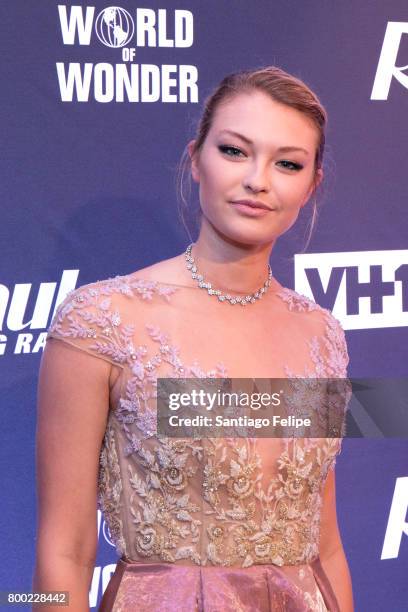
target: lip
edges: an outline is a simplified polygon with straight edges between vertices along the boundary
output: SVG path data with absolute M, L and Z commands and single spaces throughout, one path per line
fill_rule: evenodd
M 261 216 L 266 215 L 268 212 L 272 212 L 273 209 L 269 207 L 265 204 L 263 202 L 251 200 L 241 200 L 237 201 L 232 201 L 231 204 L 239 210 L 249 216 Z
M 262 202 L 258 201 L 250 200 L 240 200 L 238 201 L 233 201 L 232 204 L 239 205 L 243 205 L 248 206 L 252 208 L 260 208 L 269 211 L 273 210 L 268 206 Z

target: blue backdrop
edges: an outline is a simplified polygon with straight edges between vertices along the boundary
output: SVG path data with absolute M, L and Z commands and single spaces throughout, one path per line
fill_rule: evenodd
M 68 290 L 88 282 L 128 273 L 183 251 L 189 239 L 176 215 L 175 168 L 185 145 L 192 134 L 204 98 L 225 74 L 240 69 L 275 64 L 305 80 L 319 95 L 329 113 L 325 195 L 318 225 L 306 254 L 301 254 L 310 206 L 305 208 L 295 227 L 281 239 L 273 253 L 272 268 L 280 283 L 310 296 L 323 306 L 330 307 L 346 329 L 352 377 L 408 376 L 408 268 L 406 174 L 408 82 L 408 7 L 404 0 L 343 3 L 313 0 L 303 4 L 293 0 L 188 2 L 184 0 L 144 3 L 123 0 L 116 10 L 116 33 L 105 18 L 108 3 L 13 2 L 1 3 L 1 110 L 0 325 L 1 427 L 0 432 L 2 511 L 0 590 L 30 590 L 34 562 L 35 524 L 34 444 L 37 376 L 46 331 L 56 307 Z M 408 610 L 408 529 L 406 514 L 408 503 L 407 440 L 345 440 L 337 465 L 339 522 L 352 574 L 356 611 Z M 101 520 L 97 565 L 90 595 L 91 608 L 99 601 L 117 557 Z

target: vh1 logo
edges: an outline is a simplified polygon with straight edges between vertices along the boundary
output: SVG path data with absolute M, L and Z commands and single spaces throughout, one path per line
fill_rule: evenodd
M 295 290 L 299 293 L 311 298 L 319 305 L 330 310 L 341 323 L 344 329 L 365 329 L 408 326 L 408 250 L 383 250 L 379 251 L 365 251 L 303 254 L 295 255 Z

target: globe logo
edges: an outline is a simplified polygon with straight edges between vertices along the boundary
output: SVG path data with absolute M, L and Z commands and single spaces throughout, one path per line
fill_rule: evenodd
M 95 23 L 95 31 L 99 40 L 105 45 L 112 48 L 119 48 L 124 46 L 132 39 L 134 32 L 134 23 L 130 14 L 124 9 L 120 7 L 107 7 L 98 14 Z

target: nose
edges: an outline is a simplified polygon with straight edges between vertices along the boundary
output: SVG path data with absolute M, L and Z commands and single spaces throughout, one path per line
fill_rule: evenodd
M 270 171 L 267 164 L 263 164 L 260 162 L 258 163 L 253 163 L 249 169 L 244 179 L 244 184 L 245 188 L 255 193 L 263 191 L 268 193 L 272 185 L 270 183 L 271 179 L 270 175 Z

